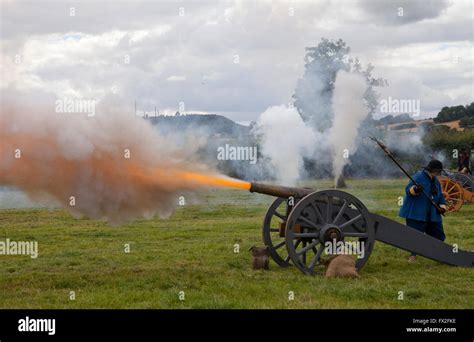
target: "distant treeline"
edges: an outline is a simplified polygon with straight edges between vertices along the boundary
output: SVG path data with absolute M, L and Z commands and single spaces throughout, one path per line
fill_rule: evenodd
M 394 130 L 400 130 L 416 128 L 417 126 L 417 124 L 413 122 L 409 122 L 407 123 L 403 123 L 395 126 L 390 129 Z
M 432 120 L 436 123 L 443 123 L 456 120 L 460 120 L 459 126 L 464 128 L 464 131 L 458 131 L 457 129 L 451 128 L 445 125 L 437 125 L 439 126 L 429 125 L 425 126 L 425 133 L 422 140 L 426 146 L 435 151 L 443 152 L 445 155 L 450 156 L 456 155 L 456 152 L 467 151 L 469 152 L 474 149 L 474 102 L 466 106 L 461 105 L 449 107 L 443 107 L 436 117 Z M 449 159 L 453 161 L 451 165 L 453 168 L 455 163 L 452 157 Z
M 469 126 L 474 125 L 474 102 L 466 106 L 461 105 L 449 107 L 443 107 L 434 120 L 435 123 L 440 123 L 447 122 L 455 120 L 461 120 L 461 127 L 465 127 Z
M 460 105 L 448 107 L 447 106 L 442 108 L 435 118 L 433 118 L 434 123 L 444 123 L 457 120 L 460 120 L 460 127 L 474 127 L 474 102 L 466 106 Z M 415 120 L 408 114 L 400 114 L 395 116 L 390 114 L 377 120 L 373 120 L 374 125 L 384 125 L 399 124 L 403 123 L 406 125 L 399 125 L 393 128 L 397 130 L 402 129 L 416 127 Z
M 381 125 L 385 125 L 403 123 L 416 121 L 412 118 L 411 118 L 409 114 L 402 114 L 394 116 L 390 114 L 386 116 L 381 118 L 375 122 L 376 124 Z
M 424 136 L 422 140 L 425 145 L 436 151 L 442 151 L 448 155 L 452 155 L 454 150 L 461 151 L 469 151 L 474 148 L 474 128 L 467 128 L 463 131 L 458 131 L 455 129 L 451 129 L 447 126 L 443 125 L 439 125 L 431 128 Z

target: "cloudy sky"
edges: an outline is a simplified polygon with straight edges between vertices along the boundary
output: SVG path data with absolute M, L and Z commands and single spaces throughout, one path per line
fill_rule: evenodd
M 303 75 L 305 47 L 317 45 L 321 38 L 342 39 L 352 48 L 351 56 L 358 56 L 364 65 L 370 62 L 375 66 L 373 76 L 386 78 L 390 85 L 381 90 L 381 98 L 420 99 L 422 116 L 434 116 L 442 106 L 470 103 L 474 100 L 473 2 L 469 0 L 377 1 L 221 1 L 183 1 L 1 1 L 1 45 L 0 60 L 2 72 L 1 88 L 33 92 L 48 92 L 59 98 L 93 98 L 99 100 L 108 94 L 118 94 L 133 110 L 135 99 L 140 111 L 153 112 L 156 105 L 162 113 L 174 113 L 182 102 L 187 113 L 220 113 L 242 123 L 254 120 L 269 106 L 290 103 L 297 79 Z

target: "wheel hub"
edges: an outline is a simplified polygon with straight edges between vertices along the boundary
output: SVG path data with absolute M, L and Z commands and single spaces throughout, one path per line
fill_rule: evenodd
M 325 224 L 327 225 L 324 225 L 320 232 L 320 240 L 323 244 L 324 243 L 328 241 L 332 241 L 331 242 L 335 240 L 338 241 L 342 241 L 343 237 L 341 231 L 337 226 L 329 224 Z

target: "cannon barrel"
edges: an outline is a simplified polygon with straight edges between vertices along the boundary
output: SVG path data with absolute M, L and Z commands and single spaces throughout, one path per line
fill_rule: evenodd
M 249 191 L 252 192 L 264 194 L 272 196 L 285 198 L 294 197 L 301 198 L 315 191 L 314 189 L 306 188 L 289 187 L 273 185 L 265 184 L 256 182 L 252 182 L 251 186 Z

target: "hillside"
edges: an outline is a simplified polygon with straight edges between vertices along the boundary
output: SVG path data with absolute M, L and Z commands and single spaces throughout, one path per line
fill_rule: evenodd
M 188 115 L 172 116 L 163 116 L 165 115 L 145 118 L 153 124 L 157 126 L 159 130 L 167 133 L 172 132 L 181 132 L 191 130 L 195 131 L 196 130 L 207 133 L 206 135 L 218 137 L 220 136 L 233 137 L 237 137 L 249 134 L 250 130 L 248 127 L 241 125 L 223 116 L 214 114 L 186 114 Z

